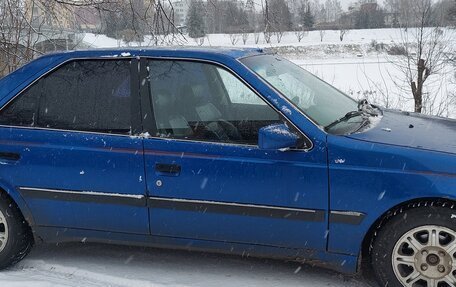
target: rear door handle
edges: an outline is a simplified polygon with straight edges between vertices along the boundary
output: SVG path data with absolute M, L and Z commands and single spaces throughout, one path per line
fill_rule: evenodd
M 14 161 L 18 161 L 20 158 L 21 157 L 20 154 L 16 153 L 6 152 L 0 152 L 0 159 L 5 160 Z
M 172 164 L 156 163 L 155 165 L 155 169 L 158 174 L 169 175 L 171 175 L 176 176 L 180 174 L 181 170 L 181 166 L 177 164 Z

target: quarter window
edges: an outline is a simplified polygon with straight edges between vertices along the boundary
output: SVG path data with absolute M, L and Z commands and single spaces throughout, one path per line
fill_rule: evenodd
M 0 124 L 6 125 L 35 127 L 70 130 L 125 134 L 131 133 L 131 99 L 130 60 L 86 60 L 84 61 L 74 61 L 66 64 L 38 81 L 4 108 L 0 113 Z
M 186 61 L 150 60 L 148 66 L 150 88 L 157 131 L 157 136 L 170 138 L 229 143 L 256 145 L 258 140 L 258 131 L 262 127 L 281 122 L 279 114 L 268 105 L 247 86 L 230 72 L 215 65 L 205 63 Z

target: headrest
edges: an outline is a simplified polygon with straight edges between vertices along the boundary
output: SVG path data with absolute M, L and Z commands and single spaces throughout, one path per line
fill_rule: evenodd
M 207 103 L 203 105 L 201 105 L 196 107 L 196 111 L 201 121 L 207 122 L 219 120 L 222 116 L 219 110 L 211 103 Z
M 162 107 L 160 108 L 166 107 L 172 105 L 175 101 L 175 96 L 168 91 L 169 90 L 161 89 L 156 89 L 158 90 L 154 91 L 154 104 L 158 107 Z

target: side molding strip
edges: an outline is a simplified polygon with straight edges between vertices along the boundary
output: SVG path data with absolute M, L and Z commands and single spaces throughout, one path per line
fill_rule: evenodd
M 281 219 L 323 222 L 325 221 L 325 210 L 314 210 L 278 207 L 272 206 L 256 205 L 219 202 L 195 200 L 179 199 L 155 197 L 148 197 L 147 207 L 156 208 L 189 211 L 201 213 L 216 213 L 237 215 L 246 216 L 265 217 Z
M 352 225 L 360 225 L 364 219 L 366 215 L 362 213 L 358 212 L 348 211 L 332 211 L 330 212 L 329 221 L 331 223 L 336 223 Z
M 243 216 L 263 217 L 280 219 L 319 222 L 324 222 L 326 214 L 324 210 L 317 210 L 279 207 L 263 205 L 241 204 L 235 203 L 194 200 L 154 197 L 146 197 L 142 195 L 118 194 L 87 191 L 76 191 L 26 187 L 18 187 L 19 191 L 23 197 L 53 200 L 69 201 L 93 203 L 106 204 L 126 205 L 130 206 L 189 211 L 201 213 L 210 213 L 227 214 Z
M 145 196 L 141 195 L 118 194 L 87 191 L 78 191 L 60 190 L 36 188 L 24 187 L 19 187 L 19 190 L 22 196 L 32 198 L 38 198 L 52 200 L 72 201 L 83 202 L 124 205 L 142 207 L 146 207 L 146 200 Z

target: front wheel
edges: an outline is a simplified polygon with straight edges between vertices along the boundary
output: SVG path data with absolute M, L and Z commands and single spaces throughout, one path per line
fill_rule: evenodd
M 389 220 L 380 230 L 373 244 L 372 257 L 372 264 L 376 275 L 382 286 L 395 287 L 456 287 L 456 210 L 441 206 L 426 206 L 424 207 L 414 208 L 400 212 Z

